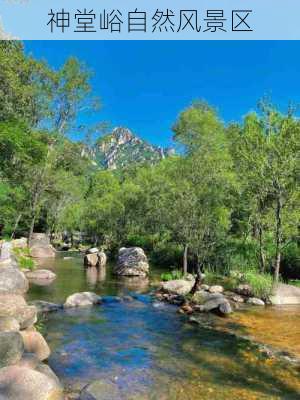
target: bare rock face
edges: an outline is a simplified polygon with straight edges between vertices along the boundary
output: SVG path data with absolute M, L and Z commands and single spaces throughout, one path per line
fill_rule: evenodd
M 36 307 L 27 305 L 24 299 L 21 295 L 7 294 L 0 294 L 0 317 L 12 317 L 16 319 L 19 324 L 21 329 L 25 329 L 33 325 L 37 320 L 37 312 Z
M 43 361 L 47 359 L 50 355 L 50 349 L 47 343 L 43 337 L 39 332 L 35 331 L 27 331 L 25 330 L 20 332 L 21 335 L 23 339 L 25 352 L 32 353 L 41 361 Z
M 0 368 L 1 368 L 17 363 L 22 357 L 24 351 L 24 347 L 22 337 L 19 332 L 2 332 L 0 335 Z M 0 391 L 1 394 L 1 388 Z
M 23 294 L 27 292 L 29 287 L 28 281 L 25 276 L 24 273 L 19 270 L 13 265 L 9 265 L 5 266 L 0 266 L 0 294 L 11 294 L 9 293 L 18 294 Z
M 49 237 L 46 234 L 42 233 L 33 233 L 32 238 L 29 245 L 30 249 L 31 256 L 34 258 L 54 258 L 56 253 L 54 249 L 50 243 Z
M 161 288 L 166 292 L 172 294 L 185 296 L 186 295 L 190 292 L 194 285 L 195 281 L 193 280 L 179 279 L 175 279 L 177 280 L 171 280 L 166 282 L 162 282 L 161 284 Z
M 65 308 L 76 307 L 81 307 L 90 306 L 101 303 L 101 297 L 92 292 L 79 292 L 81 293 L 76 293 L 68 297 L 64 305 Z
M 16 366 L 10 366 L 0 370 L 0 400 L 63 400 L 63 388 L 57 383 L 55 379 L 38 371 L 29 368 Z
M 117 275 L 126 276 L 135 276 L 146 277 L 149 272 L 149 265 L 148 260 L 142 248 L 138 247 L 132 247 L 128 248 L 120 248 L 119 252 L 117 264 L 114 271 Z

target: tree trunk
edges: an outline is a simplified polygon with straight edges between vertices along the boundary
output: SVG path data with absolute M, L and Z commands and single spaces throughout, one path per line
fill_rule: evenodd
M 203 278 L 202 277 L 201 267 L 199 263 L 197 263 L 196 274 L 195 284 L 194 285 L 190 293 L 193 294 L 197 291 L 200 290 L 200 287 L 202 283 Z
M 276 212 L 275 211 L 276 223 L 276 253 L 275 257 L 274 274 L 274 278 L 275 282 L 278 282 L 279 278 L 280 268 L 281 256 L 281 252 L 282 232 L 282 224 L 281 217 L 282 205 L 282 201 L 280 195 L 279 195 L 277 199 Z
M 34 228 L 36 216 L 35 212 L 34 212 L 31 222 L 30 227 L 28 239 L 28 246 L 30 246 L 30 244 L 34 230 Z
M 263 231 L 261 225 L 259 228 L 259 244 L 260 262 L 260 270 L 263 274 L 265 271 L 265 256 L 263 248 Z
M 16 218 L 12 234 L 11 235 L 11 240 L 14 239 L 15 233 L 15 232 L 17 229 L 22 216 L 22 213 L 21 213 L 19 214 L 18 214 L 17 218 Z
M 188 245 L 185 245 L 184 249 L 183 262 L 183 272 L 184 276 L 187 275 L 188 269 L 187 254 L 188 256 Z

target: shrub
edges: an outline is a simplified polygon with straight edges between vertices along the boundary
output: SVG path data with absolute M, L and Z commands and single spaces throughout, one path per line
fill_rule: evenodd
M 252 289 L 252 292 L 255 297 L 257 297 L 265 299 L 272 293 L 273 283 L 273 278 L 271 274 L 265 274 L 259 273 L 255 271 L 249 271 L 244 273 L 241 279 L 242 283 L 246 283 L 250 285 Z
M 290 284 L 294 286 L 300 287 L 300 280 L 290 280 L 289 283 Z
M 18 259 L 19 267 L 23 269 L 28 269 L 33 270 L 36 266 L 36 265 L 33 259 L 23 256 L 19 256 Z
M 168 281 L 176 279 L 180 279 L 184 276 L 183 275 L 182 271 L 178 270 L 173 270 L 173 271 L 165 273 L 162 273 L 160 277 L 162 281 Z

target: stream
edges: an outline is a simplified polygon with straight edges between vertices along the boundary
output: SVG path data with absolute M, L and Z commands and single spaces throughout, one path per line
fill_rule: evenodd
M 41 327 L 52 352 L 48 362 L 69 391 L 78 392 L 89 383 L 94 382 L 94 392 L 99 394 L 99 399 L 120 400 L 227 400 L 300 399 L 300 370 L 297 366 L 275 358 L 270 358 L 255 345 L 248 341 L 225 332 L 212 330 L 204 326 L 189 323 L 186 316 L 178 315 L 174 306 L 153 301 L 148 294 L 149 288 L 147 281 L 141 286 L 137 280 L 116 278 L 111 271 L 112 267 L 108 265 L 106 273 L 99 275 L 95 269 L 84 271 L 82 258 L 74 254 L 62 253 L 54 260 L 47 260 L 41 267 L 53 270 L 58 278 L 49 286 L 32 285 L 27 300 L 42 300 L 63 303 L 68 295 L 82 291 L 93 291 L 105 298 L 103 304 L 89 308 L 71 309 L 50 313 L 41 320 Z M 246 333 L 260 342 L 272 345 L 298 353 L 300 339 L 300 307 L 293 307 L 291 311 L 273 307 L 269 309 L 253 307 L 250 311 L 236 313 L 228 319 L 212 318 L 212 325 Z M 132 299 L 119 302 L 114 296 L 132 295 Z M 153 270 L 152 277 L 157 277 L 164 270 Z

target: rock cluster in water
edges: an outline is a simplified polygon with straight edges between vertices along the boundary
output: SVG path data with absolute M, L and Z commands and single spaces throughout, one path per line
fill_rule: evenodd
M 33 305 L 28 305 L 23 296 L 25 295 L 29 287 L 28 281 L 24 273 L 20 271 L 17 263 L 12 254 L 12 244 L 5 243 L 1 245 L 0 254 L 0 400 L 63 400 L 63 389 L 58 379 L 50 368 L 42 362 L 50 356 L 50 350 L 48 345 L 44 338 L 36 329 L 34 325 L 37 321 L 37 308 Z M 18 246 L 23 245 L 20 240 L 17 244 Z
M 238 304 L 244 303 L 249 305 L 260 306 L 264 306 L 265 302 L 261 299 L 255 297 L 251 297 L 251 288 L 247 285 L 242 285 L 237 288 L 236 292 L 225 291 L 223 287 L 219 285 L 214 285 L 210 286 L 205 284 L 201 285 L 199 290 L 191 295 L 191 291 L 194 285 L 195 280 L 193 276 L 189 275 L 184 278 L 172 280 L 165 282 L 161 282 L 155 296 L 157 300 L 166 301 L 179 306 L 179 312 L 189 314 L 203 312 L 216 312 L 217 314 L 225 316 L 233 312 L 233 310 L 239 307 Z

